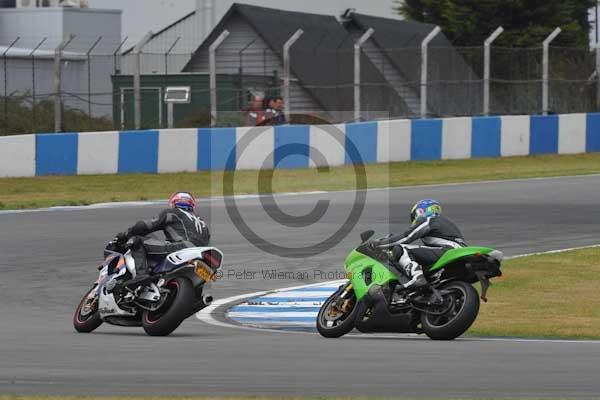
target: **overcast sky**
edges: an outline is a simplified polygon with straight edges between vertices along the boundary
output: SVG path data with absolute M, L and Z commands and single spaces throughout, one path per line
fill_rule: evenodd
M 134 40 L 140 38 L 149 30 L 157 31 L 175 21 L 191 11 L 195 9 L 195 0 L 89 0 L 90 7 L 95 8 L 123 9 L 123 37 L 129 37 Z
M 155 32 L 168 25 L 195 9 L 197 0 L 89 0 L 90 7 L 95 8 L 123 9 L 123 35 L 130 38 L 129 42 L 137 40 L 150 30 Z M 274 8 L 282 8 L 294 11 L 300 11 L 333 15 L 341 13 L 345 8 L 356 8 L 358 12 L 385 17 L 393 17 L 392 8 L 392 0 L 237 0 L 237 2 L 264 6 Z M 233 1 L 229 0 L 217 0 L 217 16 L 223 15 L 229 7 Z

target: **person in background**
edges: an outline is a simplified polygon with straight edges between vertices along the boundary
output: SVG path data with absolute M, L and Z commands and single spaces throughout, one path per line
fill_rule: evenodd
M 285 123 L 285 115 L 283 109 L 283 98 L 279 96 L 271 98 L 266 98 L 264 104 L 265 106 L 265 110 L 264 117 L 265 121 L 264 124 L 273 125 L 280 125 Z
M 246 126 L 255 126 L 262 125 L 265 119 L 265 115 L 263 105 L 264 101 L 263 96 L 257 94 L 253 96 L 253 101 L 251 106 L 245 110 L 246 114 Z

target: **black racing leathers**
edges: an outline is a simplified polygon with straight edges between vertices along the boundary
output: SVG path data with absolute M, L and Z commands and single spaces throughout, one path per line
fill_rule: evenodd
M 140 221 L 127 230 L 127 237 L 139 236 L 143 237 L 153 232 L 161 231 L 165 234 L 166 241 L 146 237 L 143 241 L 143 245 L 133 249 L 137 272 L 143 274 L 147 273 L 146 255 L 158 258 L 179 250 L 190 247 L 196 247 L 207 246 L 210 241 L 210 232 L 205 222 L 194 213 L 177 208 L 170 208 L 164 210 L 155 218 L 149 221 Z
M 448 249 L 467 246 L 460 230 L 453 221 L 442 215 L 426 218 L 412 226 L 406 232 L 399 234 L 394 234 L 377 241 L 376 245 L 383 247 L 401 246 L 402 248 L 394 252 L 398 255 L 398 262 L 407 272 L 412 277 L 415 266 L 413 262 L 425 267 L 433 265 Z M 425 246 L 408 245 L 420 239 Z
M 443 215 L 426 218 L 412 226 L 406 232 L 399 234 L 391 235 L 379 241 L 379 245 L 389 247 L 389 246 L 412 243 L 420 239 L 425 245 L 433 247 L 443 247 L 456 248 L 466 246 L 462 233 L 453 221 Z

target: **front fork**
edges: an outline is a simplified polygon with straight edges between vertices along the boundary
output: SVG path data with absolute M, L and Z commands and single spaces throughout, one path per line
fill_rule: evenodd
M 336 300 L 334 304 L 336 308 L 340 310 L 344 313 L 348 312 L 348 308 L 350 305 L 350 301 L 347 297 L 351 292 L 353 289 L 353 287 L 351 283 L 347 283 L 346 286 Z

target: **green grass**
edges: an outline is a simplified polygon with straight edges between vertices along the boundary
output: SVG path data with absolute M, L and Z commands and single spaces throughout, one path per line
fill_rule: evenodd
M 164 199 L 172 192 L 179 190 L 189 190 L 199 196 L 224 195 L 223 182 L 225 178 L 234 178 L 234 194 L 352 189 L 356 187 L 355 171 L 352 166 L 326 169 L 275 170 L 273 174 L 272 187 L 266 184 L 270 179 L 258 183 L 259 171 L 238 171 L 232 176 L 232 172 L 157 174 L 108 175 L 86 176 L 21 178 L 0 178 L 0 209 L 16 209 L 71 205 L 86 205 L 94 203 L 135 200 Z M 522 157 L 426 162 L 412 162 L 366 165 L 367 187 L 374 188 L 443 183 L 454 183 L 474 181 L 591 174 L 600 172 L 600 154 Z
M 4 396 L 0 395 L 0 400 L 369 400 L 390 399 L 385 397 L 294 397 L 268 396 L 256 397 L 166 397 L 99 397 L 95 397 L 79 396 L 75 397 L 41 396 Z M 500 400 L 504 398 L 492 397 L 466 397 L 462 398 L 458 397 L 453 397 L 445 400 L 478 400 L 491 399 Z M 541 400 L 546 398 L 542 397 L 538 398 L 527 397 L 526 400 Z M 398 399 L 409 400 L 418 398 L 408 397 L 395 397 Z M 419 400 L 435 399 L 433 398 L 423 398 L 419 397 Z M 515 398 L 511 397 L 510 400 L 519 400 L 518 396 Z M 553 400 L 561 400 L 562 398 L 553 398 Z
M 560 253 L 526 257 L 505 261 L 502 268 L 504 275 L 501 279 L 494 279 L 494 284 L 488 293 L 489 303 L 482 303 L 479 316 L 474 325 L 469 331 L 469 335 L 478 336 L 496 336 L 581 339 L 600 339 L 600 297 L 597 292 L 600 285 L 600 248 L 590 248 Z

